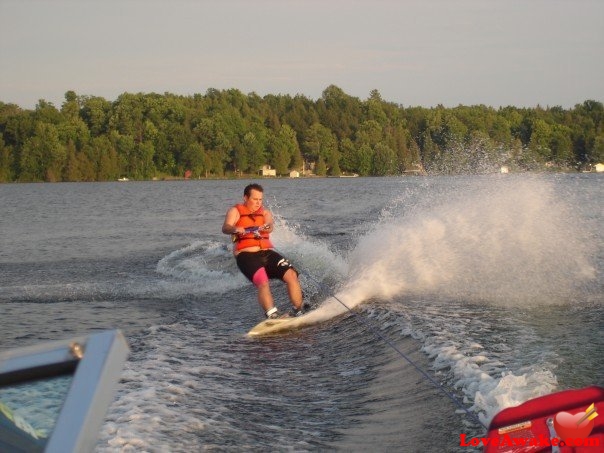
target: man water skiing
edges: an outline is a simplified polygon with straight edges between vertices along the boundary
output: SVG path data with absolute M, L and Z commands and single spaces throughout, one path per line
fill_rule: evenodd
M 281 255 L 274 250 L 270 235 L 274 228 L 274 223 L 272 213 L 263 207 L 263 187 L 258 184 L 250 184 L 244 188 L 243 203 L 235 205 L 227 211 L 221 232 L 232 236 L 234 244 L 233 250 L 239 270 L 256 286 L 258 293 L 258 302 L 263 309 L 267 318 L 276 318 L 280 316 L 274 302 L 269 283 L 269 279 L 280 279 L 285 282 L 292 307 L 291 316 L 299 316 L 304 313 L 301 287 L 298 278 L 298 271 Z

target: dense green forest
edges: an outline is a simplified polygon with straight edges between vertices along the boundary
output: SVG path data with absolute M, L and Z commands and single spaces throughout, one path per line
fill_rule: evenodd
M 69 90 L 60 109 L 41 99 L 33 111 L 0 102 L 0 182 L 25 181 L 106 181 L 120 178 L 141 179 L 184 177 L 186 171 L 192 177 L 225 177 L 256 174 L 263 165 L 271 165 L 279 175 L 288 175 L 291 170 L 310 170 L 318 176 L 350 174 L 382 176 L 417 172 L 438 173 L 490 173 L 505 165 L 512 171 L 552 169 L 561 170 L 584 169 L 597 162 L 604 162 L 604 105 L 590 99 L 568 110 L 561 107 L 533 108 L 502 107 L 497 109 L 482 105 L 453 107 L 406 107 L 384 100 L 376 89 L 365 101 L 348 95 L 341 89 L 333 85 L 326 88 L 319 99 L 313 100 L 304 96 L 244 94 L 236 89 L 222 90 L 210 89 L 204 94 L 185 96 L 170 94 L 122 94 L 113 102 L 97 96 L 82 96 Z

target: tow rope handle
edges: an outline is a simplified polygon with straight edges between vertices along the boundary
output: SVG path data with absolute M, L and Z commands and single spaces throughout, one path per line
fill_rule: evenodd
M 262 237 L 260 233 L 260 232 L 265 230 L 268 229 L 268 225 L 264 224 L 266 225 L 258 226 L 254 226 L 245 228 L 245 233 L 243 234 L 248 234 L 253 233 L 255 239 L 261 239 Z M 239 234 L 231 234 L 231 239 L 233 243 L 238 241 L 240 236 Z

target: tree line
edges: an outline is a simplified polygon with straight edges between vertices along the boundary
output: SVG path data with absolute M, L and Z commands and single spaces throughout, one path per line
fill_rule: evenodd
M 363 176 L 379 176 L 418 172 L 453 174 L 494 172 L 504 165 L 515 171 L 545 169 L 582 169 L 604 160 L 604 106 L 600 101 L 588 100 L 568 110 L 558 106 L 545 108 L 489 107 L 484 105 L 445 107 L 407 107 L 384 100 L 376 89 L 364 101 L 331 84 L 316 101 L 304 96 L 244 94 L 236 89 L 221 90 L 210 89 L 204 94 L 184 96 L 167 93 L 124 93 L 113 102 L 97 96 L 79 95 L 69 90 L 60 109 L 41 99 L 33 111 L 0 101 L 0 182 L 61 181 L 106 181 L 120 178 L 143 179 L 181 177 L 186 173 L 194 177 L 223 177 L 256 174 L 263 165 L 271 165 L 279 175 L 288 175 L 291 170 L 312 169 L 313 174 L 335 176 L 354 173 Z

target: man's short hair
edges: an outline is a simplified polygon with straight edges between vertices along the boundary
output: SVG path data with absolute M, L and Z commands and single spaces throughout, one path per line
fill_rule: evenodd
M 263 188 L 260 184 L 254 183 L 247 185 L 244 190 L 244 196 L 250 197 L 249 196 L 251 195 L 251 191 L 254 190 L 258 191 L 262 193 L 264 192 Z

